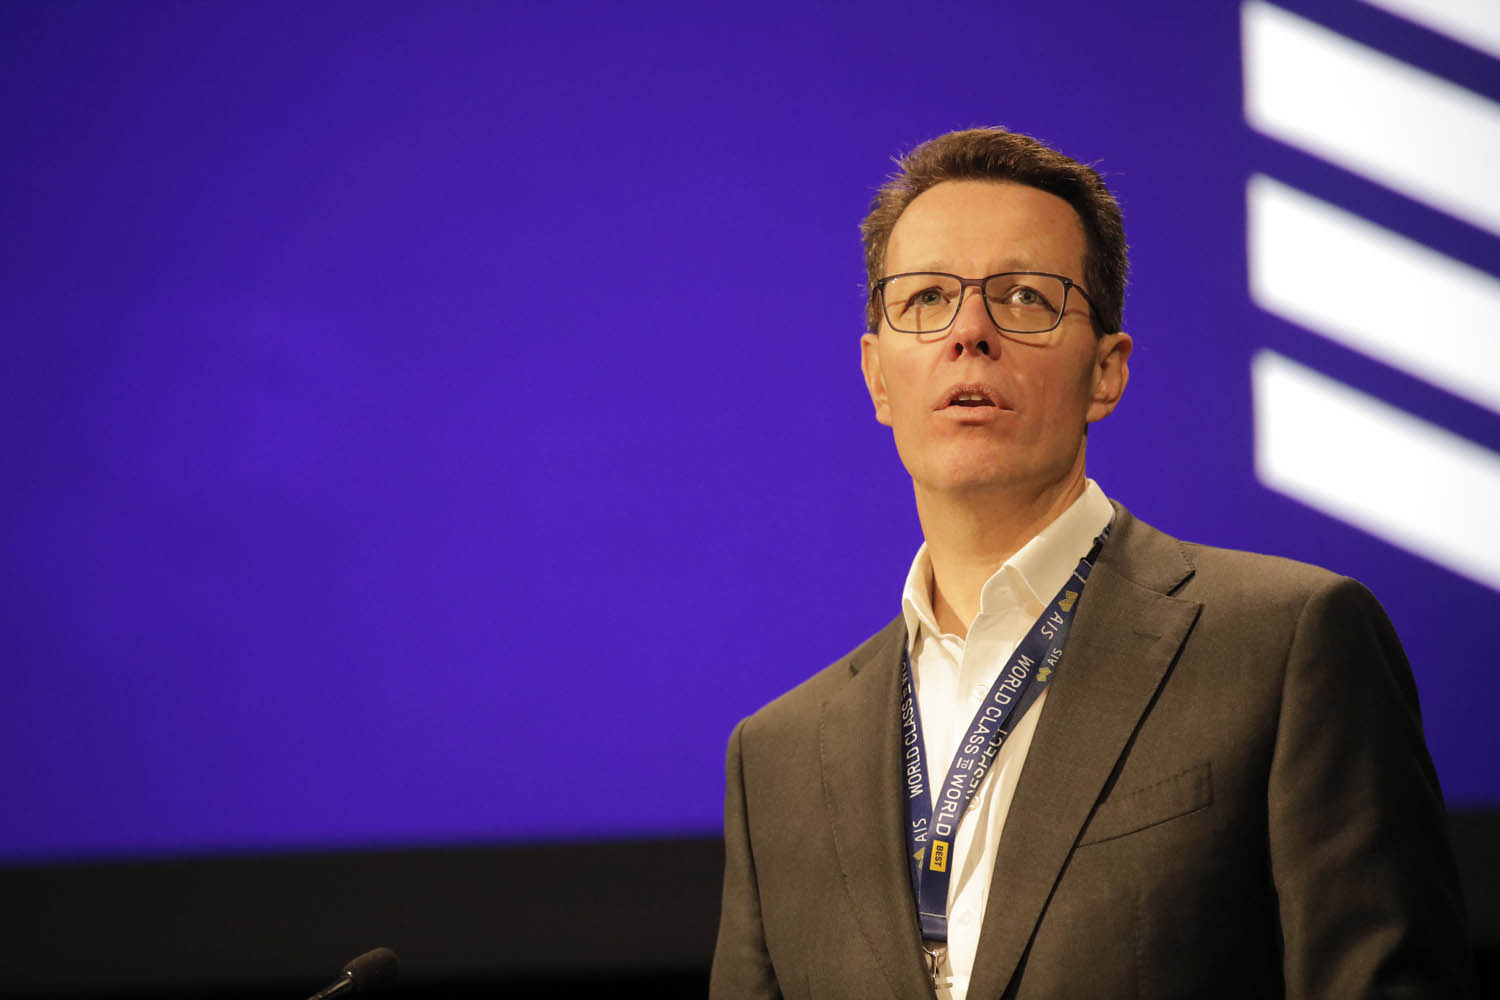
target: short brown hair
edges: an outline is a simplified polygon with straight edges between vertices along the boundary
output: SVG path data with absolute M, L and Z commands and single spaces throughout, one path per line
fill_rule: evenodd
M 1128 257 L 1120 207 L 1098 173 L 1091 167 L 1074 160 L 1031 137 L 999 128 L 979 128 L 946 133 L 916 147 L 898 161 L 899 170 L 880 187 L 861 226 L 867 272 L 867 320 L 871 332 L 878 332 L 882 316 L 874 287 L 883 275 L 888 241 L 898 218 L 918 195 L 942 182 L 952 180 L 992 180 L 1024 184 L 1058 196 L 1068 202 L 1078 214 L 1085 234 L 1084 280 L 1093 308 L 1092 317 L 1097 335 L 1121 330 Z

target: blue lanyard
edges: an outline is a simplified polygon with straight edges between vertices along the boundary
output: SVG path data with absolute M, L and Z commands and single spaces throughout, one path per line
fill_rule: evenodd
M 939 789 L 936 808 L 932 804 L 920 716 L 914 689 L 909 654 L 904 654 L 901 728 L 907 803 L 909 865 L 924 940 L 947 941 L 947 910 L 953 842 L 962 817 L 979 788 L 1001 746 L 1014 725 L 1045 690 L 1058 665 L 1079 599 L 1097 555 L 1112 527 L 1112 518 L 1070 577 L 1023 638 L 976 713 Z

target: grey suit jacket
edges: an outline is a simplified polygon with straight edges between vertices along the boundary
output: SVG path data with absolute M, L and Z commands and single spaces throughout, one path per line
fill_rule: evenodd
M 968 997 L 1305 997 L 1466 995 L 1471 972 L 1458 883 L 1449 849 L 1441 794 L 1422 736 L 1412 675 L 1391 624 L 1369 593 L 1354 582 L 1302 563 L 1181 543 L 1119 510 L 1114 530 L 1091 575 L 1024 766 L 998 852 Z M 898 688 L 905 629 L 899 617 L 859 648 L 739 724 L 730 741 L 727 769 L 725 886 L 711 991 L 712 997 L 930 998 L 906 864 L 898 724 Z

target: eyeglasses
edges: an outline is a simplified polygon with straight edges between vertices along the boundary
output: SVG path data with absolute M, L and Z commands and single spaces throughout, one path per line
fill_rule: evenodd
M 970 287 L 980 288 L 987 313 L 995 326 L 1004 331 L 1022 334 L 1039 334 L 1051 331 L 1059 325 L 1066 310 L 1068 294 L 1074 289 L 1090 306 L 1091 320 L 1094 310 L 1085 290 L 1067 277 L 1043 272 L 1007 272 L 980 278 L 966 278 L 943 272 L 912 272 L 888 276 L 876 282 L 874 291 L 880 298 L 883 313 L 891 328 L 899 332 L 915 334 L 942 332 L 952 324 L 962 303 L 965 290 Z

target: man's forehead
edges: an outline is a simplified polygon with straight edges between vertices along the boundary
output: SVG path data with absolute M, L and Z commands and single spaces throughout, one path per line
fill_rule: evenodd
M 885 273 L 917 269 L 947 270 L 980 264 L 993 270 L 1078 269 L 1086 249 L 1086 239 L 1079 215 L 1067 201 L 1041 189 L 1008 181 L 958 180 L 942 182 L 916 196 L 896 221 L 887 245 Z

